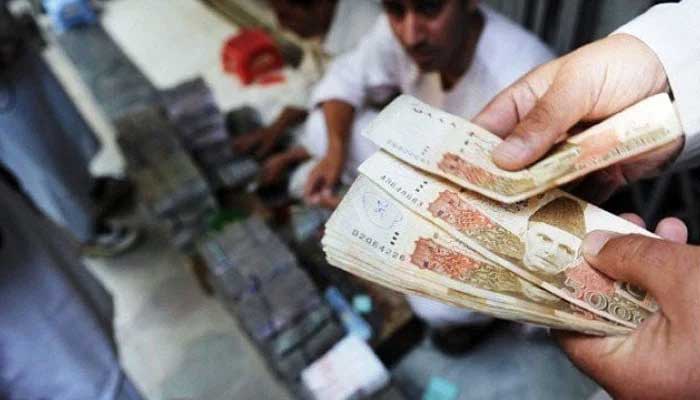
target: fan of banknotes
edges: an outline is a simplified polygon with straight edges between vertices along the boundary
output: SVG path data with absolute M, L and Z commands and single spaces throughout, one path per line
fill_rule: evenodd
M 546 158 L 526 170 L 515 172 L 502 171 L 492 163 L 490 155 L 500 138 L 469 122 L 429 106 L 410 96 L 401 96 L 380 113 L 364 134 L 382 149 L 359 167 L 360 174 L 328 222 L 322 242 L 329 264 L 400 292 L 419 295 L 501 318 L 597 335 L 627 334 L 658 308 L 657 303 L 641 289 L 623 282 L 617 282 L 598 272 L 585 262 L 579 250 L 586 232 L 602 230 L 654 236 L 639 227 L 555 188 L 590 172 L 668 144 L 682 134 L 672 103 L 667 95 L 656 95 L 565 141 Z

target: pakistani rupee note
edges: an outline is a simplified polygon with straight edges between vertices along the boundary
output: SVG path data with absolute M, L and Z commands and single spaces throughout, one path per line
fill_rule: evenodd
M 544 314 L 528 308 L 520 308 L 507 304 L 485 299 L 423 280 L 413 280 L 405 281 L 399 276 L 386 274 L 387 265 L 374 265 L 356 257 L 352 258 L 338 256 L 337 250 L 327 249 L 328 255 L 327 259 L 330 264 L 375 283 L 403 293 L 426 297 L 446 304 L 464 308 L 498 318 L 519 322 L 539 325 L 557 329 L 570 330 L 599 336 L 622 335 L 630 333 L 631 329 L 596 321 L 588 321 L 584 319 L 568 319 L 562 316 L 558 318 L 551 314 Z
M 411 211 L 366 177 L 360 175 L 327 224 L 323 245 L 329 260 L 332 264 L 391 288 L 410 293 L 416 293 L 503 318 L 596 334 L 619 334 L 629 332 L 625 328 L 584 310 L 523 279 L 507 269 L 490 262 L 444 231 Z
M 635 327 L 659 306 L 640 289 L 610 279 L 589 266 L 580 254 L 580 247 L 585 233 L 599 229 L 624 233 L 651 234 L 633 224 L 558 190 L 552 190 L 523 201 L 512 204 L 499 203 L 473 192 L 458 187 L 450 182 L 424 173 L 383 152 L 379 152 L 360 166 L 359 171 L 412 211 L 446 231 L 491 262 L 504 267 L 530 282 L 595 314 L 629 327 Z
M 659 94 L 643 101 L 582 132 L 567 139 L 546 157 L 529 168 L 514 172 L 502 170 L 493 163 L 491 157 L 492 150 L 503 140 L 493 134 L 463 119 L 427 105 L 412 97 L 405 95 L 396 99 L 380 113 L 364 131 L 365 136 L 387 152 L 418 168 L 443 177 L 464 187 L 501 202 L 512 203 L 528 198 L 574 180 L 588 173 L 663 146 L 681 136 L 681 127 L 673 105 L 666 94 Z

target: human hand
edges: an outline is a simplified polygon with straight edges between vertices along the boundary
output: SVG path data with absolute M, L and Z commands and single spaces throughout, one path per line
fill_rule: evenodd
M 272 127 L 264 127 L 237 138 L 232 141 L 232 147 L 235 152 L 239 154 L 249 154 L 253 153 L 257 159 L 263 158 L 272 152 L 281 134 L 278 130 Z
M 231 143 L 232 148 L 236 153 L 241 154 L 247 154 L 252 153 L 253 150 L 258 147 L 262 139 L 263 134 L 262 130 L 255 130 L 255 131 L 242 135 L 233 139 Z
M 655 232 L 666 240 L 660 240 L 638 235 L 621 235 L 600 231 L 589 234 L 584 240 L 583 251 L 587 261 L 595 268 L 615 279 L 625 281 L 648 290 L 656 299 L 661 307 L 660 311 L 650 317 L 628 336 L 606 337 L 592 337 L 574 333 L 558 333 L 560 343 L 574 364 L 602 386 L 616 399 L 683 399 L 696 398 L 700 392 L 700 350 L 697 345 L 700 338 L 700 302 L 697 295 L 700 290 L 700 269 L 698 263 L 700 256 L 700 248 L 683 244 L 687 239 L 687 231 L 684 224 L 675 218 L 661 220 Z M 626 219 L 641 224 L 641 218 L 627 214 Z
M 312 170 L 305 185 L 304 192 L 304 200 L 311 205 L 319 205 L 330 208 L 334 208 L 335 199 L 334 190 L 340 179 L 343 165 L 343 158 L 336 155 L 329 154 L 320 161 Z
M 317 204 L 319 206 L 326 209 L 333 210 L 337 208 L 342 200 L 342 197 L 335 193 L 330 191 L 325 191 L 321 193 L 320 198 Z
M 474 119 L 475 123 L 506 139 L 493 153 L 494 162 L 500 167 L 507 170 L 517 170 L 527 167 L 542 157 L 565 135 L 573 134 L 581 128 L 608 117 L 650 96 L 667 90 L 667 79 L 663 66 L 654 52 L 641 41 L 631 35 L 616 34 L 585 46 L 569 54 L 538 67 L 496 96 Z M 599 173 L 596 181 L 614 189 L 628 182 L 657 172 L 682 148 L 682 138 L 659 149 L 616 164 Z
M 283 173 L 293 162 L 289 158 L 286 153 L 279 153 L 268 158 L 263 164 L 258 180 L 260 187 L 265 187 L 270 186 L 280 181 Z

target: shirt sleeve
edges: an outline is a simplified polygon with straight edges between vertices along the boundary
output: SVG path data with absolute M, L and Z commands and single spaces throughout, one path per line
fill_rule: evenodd
M 676 4 L 660 4 L 613 32 L 633 35 L 645 43 L 656 53 L 664 67 L 675 99 L 675 103 L 681 123 L 686 136 L 685 146 L 677 161 L 677 166 L 686 167 L 700 164 L 700 0 L 685 0 Z
M 367 36 L 358 45 L 355 49 L 337 58 L 331 63 L 324 76 L 312 93 L 311 106 L 314 107 L 325 101 L 333 99 L 347 102 L 357 109 L 363 105 L 370 89 L 374 87 L 399 86 L 398 74 L 400 67 L 399 57 L 402 50 L 394 37 L 386 17 L 382 15 Z

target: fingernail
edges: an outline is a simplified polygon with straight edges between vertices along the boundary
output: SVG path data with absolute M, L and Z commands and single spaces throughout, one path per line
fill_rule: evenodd
M 524 141 L 520 137 L 516 136 L 511 136 L 503 142 L 496 147 L 495 151 L 495 155 L 502 160 L 506 160 L 510 161 L 522 159 L 527 153 L 528 149 Z
M 617 233 L 608 231 L 598 230 L 587 234 L 583 241 L 582 248 L 584 255 L 589 256 L 596 256 L 609 240 L 614 237 L 619 236 Z

